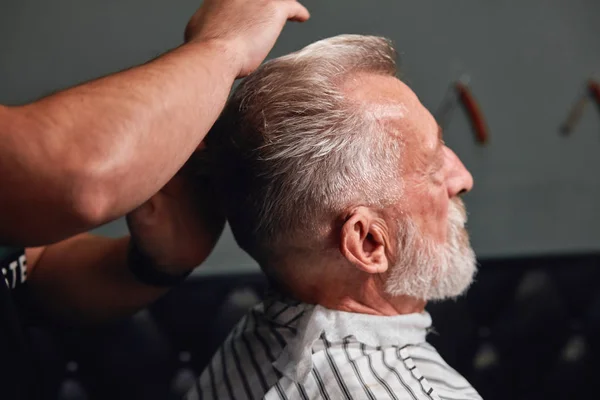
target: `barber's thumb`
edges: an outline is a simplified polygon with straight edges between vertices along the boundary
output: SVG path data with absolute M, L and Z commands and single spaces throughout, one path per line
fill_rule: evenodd
M 306 7 L 296 1 L 287 1 L 288 5 L 288 20 L 298 22 L 305 22 L 310 18 L 310 14 Z

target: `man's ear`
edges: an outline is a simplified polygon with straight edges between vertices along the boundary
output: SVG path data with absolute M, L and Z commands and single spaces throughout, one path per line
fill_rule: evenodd
M 389 268 L 389 261 L 387 257 L 386 248 L 389 244 L 388 230 L 385 221 L 368 208 L 362 206 L 352 210 L 342 227 L 340 237 L 340 250 L 343 256 L 360 270 L 372 274 L 384 273 Z

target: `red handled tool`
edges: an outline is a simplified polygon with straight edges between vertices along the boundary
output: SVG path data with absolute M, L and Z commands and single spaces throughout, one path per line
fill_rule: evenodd
M 441 105 L 436 114 L 436 118 L 442 129 L 446 128 L 450 119 L 451 114 L 456 105 L 460 103 L 467 114 L 477 142 L 481 144 L 486 144 L 489 140 L 489 134 L 487 125 L 482 112 L 469 87 L 469 77 L 464 74 L 461 78 L 451 85 Z
M 589 103 L 590 99 L 594 101 L 598 107 L 600 112 L 600 83 L 594 79 L 590 79 L 587 83 L 585 92 L 576 102 L 569 113 L 566 120 L 561 127 L 561 133 L 567 135 L 571 133 L 579 122 L 588 103 Z

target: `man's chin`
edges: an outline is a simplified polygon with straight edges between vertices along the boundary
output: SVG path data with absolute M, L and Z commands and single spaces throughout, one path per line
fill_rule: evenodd
M 474 280 L 475 275 L 477 270 L 475 261 L 466 263 L 452 269 L 446 272 L 454 272 L 442 278 L 439 284 L 432 285 L 432 290 L 427 300 L 435 300 L 439 301 L 449 299 L 455 299 L 466 294 Z

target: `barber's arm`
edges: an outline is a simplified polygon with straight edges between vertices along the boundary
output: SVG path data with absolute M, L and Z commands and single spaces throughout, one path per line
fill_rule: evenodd
M 0 243 L 8 245 L 33 246 L 57 242 L 119 217 L 139 206 L 168 182 L 195 150 L 219 114 L 235 79 L 249 73 L 259 65 L 272 47 L 286 20 L 291 19 L 302 21 L 308 18 L 308 11 L 294 0 L 206 0 L 190 22 L 186 31 L 187 43 L 149 63 L 63 91 L 27 105 L 16 107 L 0 107 Z M 57 263 L 69 252 L 65 262 L 76 264 L 82 255 L 76 250 L 95 239 L 79 237 L 45 250 L 40 263 Z M 110 257 L 118 257 L 117 248 L 126 242 L 106 242 L 105 246 L 115 246 Z M 89 253 L 87 262 L 103 263 L 107 260 Z
M 221 234 L 225 220 L 215 196 L 211 195 L 211 188 L 200 178 L 193 178 L 176 175 L 161 191 L 127 217 L 131 236 L 118 239 L 82 234 L 50 246 L 27 249 L 29 292 L 35 304 L 49 315 L 70 323 L 99 322 L 127 315 L 155 300 L 170 288 L 169 279 L 184 277 L 208 256 Z

